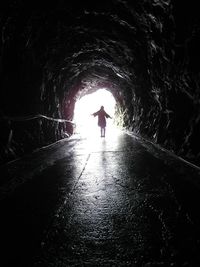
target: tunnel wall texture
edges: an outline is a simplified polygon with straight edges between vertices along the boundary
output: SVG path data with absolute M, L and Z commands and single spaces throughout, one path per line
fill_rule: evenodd
M 117 102 L 119 123 L 129 130 L 158 144 L 195 163 L 200 165 L 200 148 L 198 141 L 200 126 L 199 79 L 199 33 L 200 25 L 197 4 L 194 0 L 187 4 L 166 0 L 140 0 L 130 1 L 126 0 L 94 1 L 69 1 L 41 2 L 17 0 L 19 1 L 6 1 L 0 7 L 0 84 L 1 148 L 0 161 L 5 162 L 64 137 L 71 134 L 71 126 L 42 120 L 26 121 L 18 123 L 12 121 L 13 117 L 33 116 L 41 114 L 55 118 L 73 119 L 73 110 L 76 99 L 100 88 L 106 88 L 112 92 Z M 21 136 L 30 136 L 25 139 Z

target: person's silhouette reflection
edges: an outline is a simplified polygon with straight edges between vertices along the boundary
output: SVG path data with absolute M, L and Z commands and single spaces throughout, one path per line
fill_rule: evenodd
M 105 106 L 101 106 L 100 110 L 99 110 L 91 115 L 96 116 L 98 116 L 98 126 L 100 127 L 101 133 L 101 137 L 105 137 L 106 122 L 106 118 L 111 118 L 111 116 L 105 112 L 104 107 Z

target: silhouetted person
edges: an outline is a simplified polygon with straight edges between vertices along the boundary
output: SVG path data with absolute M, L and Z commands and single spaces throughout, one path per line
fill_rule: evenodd
M 106 113 L 103 106 L 101 106 L 100 110 L 92 114 L 94 116 L 98 116 L 98 126 L 100 127 L 101 131 L 101 137 L 105 137 L 106 120 L 106 118 L 111 118 L 111 116 Z

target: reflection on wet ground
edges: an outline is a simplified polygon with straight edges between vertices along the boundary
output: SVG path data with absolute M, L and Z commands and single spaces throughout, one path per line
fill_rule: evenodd
M 199 171 L 143 141 L 138 140 L 132 136 L 119 132 L 103 138 L 80 138 L 76 137 L 34 155 L 31 167 L 33 175 L 31 177 L 28 167 L 24 167 L 26 175 L 19 186 L 15 185 L 15 189 L 2 198 L 1 205 L 3 216 L 1 223 L 1 229 L 4 245 L 5 255 L 9 253 L 14 257 L 10 258 L 5 256 L 5 262 L 14 264 L 19 263 L 23 266 L 162 266 L 196 266 L 200 263 L 198 254 L 199 250 L 199 218 L 198 211 L 199 189 L 198 185 Z M 15 165 L 16 175 L 21 171 Z M 19 165 L 24 165 L 22 160 Z

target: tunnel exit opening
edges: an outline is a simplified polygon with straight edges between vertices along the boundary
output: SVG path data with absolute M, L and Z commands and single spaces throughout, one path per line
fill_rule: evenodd
M 98 116 L 93 116 L 92 114 L 96 112 L 103 106 L 106 113 L 110 115 L 111 118 L 107 118 L 106 121 L 106 136 L 109 136 L 117 132 L 117 128 L 114 122 L 115 113 L 116 101 L 113 95 L 107 90 L 103 88 L 102 89 L 98 89 L 96 92 L 88 94 L 82 97 L 78 100 L 77 100 L 75 104 L 74 115 L 74 121 L 76 125 L 75 133 L 77 133 L 81 135 L 82 136 L 100 136 L 100 128 L 98 125 Z

